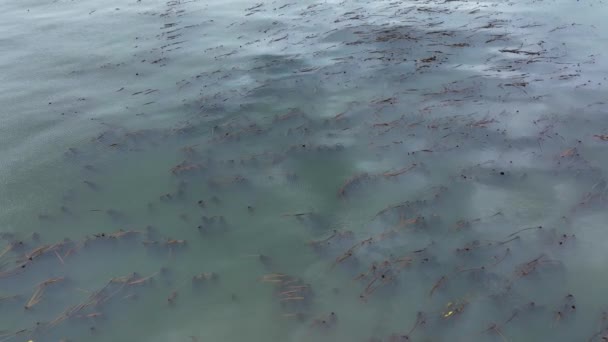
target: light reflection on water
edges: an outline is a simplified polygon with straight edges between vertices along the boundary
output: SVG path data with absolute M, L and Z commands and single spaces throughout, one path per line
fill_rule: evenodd
M 21 2 L 2 5 L 3 46 L 0 141 L 1 161 L 0 340 L 26 340 L 281 341 L 601 340 L 608 333 L 603 296 L 607 186 L 605 99 L 605 2 L 443 2 L 333 1 L 305 4 L 293 2 L 146 1 L 136 2 Z

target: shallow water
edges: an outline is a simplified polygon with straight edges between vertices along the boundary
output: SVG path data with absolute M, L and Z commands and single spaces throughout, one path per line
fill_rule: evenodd
M 598 341 L 608 334 L 608 301 L 605 297 L 608 185 L 608 128 L 606 98 L 608 70 L 608 6 L 605 1 L 327 1 L 310 3 L 231 1 L 25 1 L 2 3 L 0 14 L 0 105 L 0 341 L 444 341 Z

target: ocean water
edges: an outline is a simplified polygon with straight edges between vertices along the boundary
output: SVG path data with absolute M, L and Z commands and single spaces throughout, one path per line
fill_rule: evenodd
M 608 300 L 605 295 L 608 257 L 608 105 L 608 4 L 605 0 L 505 1 L 291 1 L 23 0 L 0 3 L 0 341 L 601 341 L 608 338 Z

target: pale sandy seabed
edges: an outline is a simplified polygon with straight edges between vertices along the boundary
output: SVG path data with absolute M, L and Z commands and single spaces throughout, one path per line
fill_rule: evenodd
M 608 340 L 608 180 L 608 3 L 604 1 L 288 1 L 25 0 L 1 2 L 0 11 L 0 341 L 574 341 Z

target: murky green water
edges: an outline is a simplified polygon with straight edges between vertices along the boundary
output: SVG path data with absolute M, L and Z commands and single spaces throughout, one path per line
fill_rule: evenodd
M 272 1 L 54 1 L 26 0 L 0 4 L 0 106 L 0 341 L 599 341 L 608 337 L 607 263 L 608 145 L 607 93 L 608 5 L 605 1 L 324 1 L 320 2 Z

